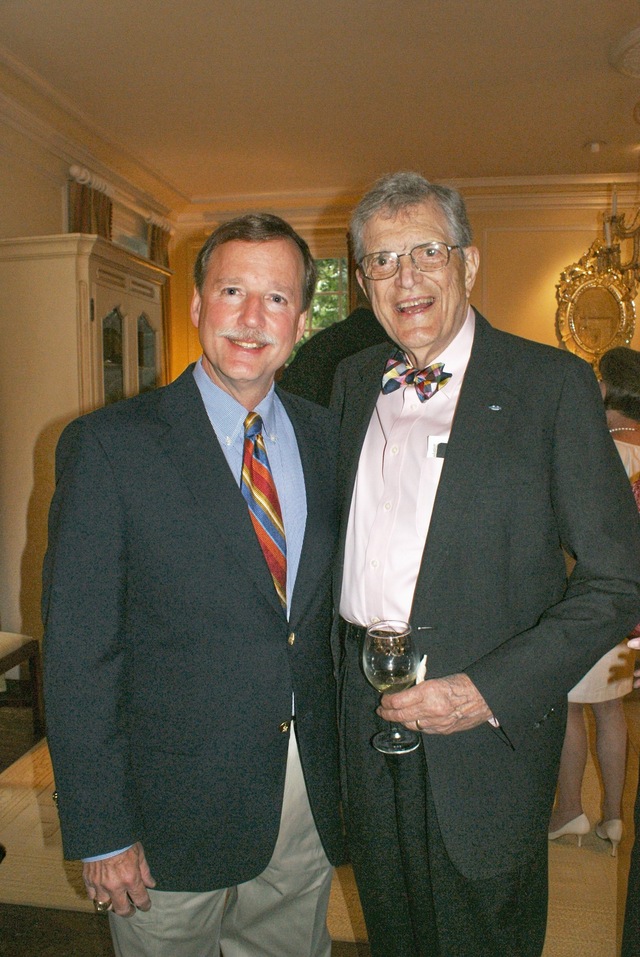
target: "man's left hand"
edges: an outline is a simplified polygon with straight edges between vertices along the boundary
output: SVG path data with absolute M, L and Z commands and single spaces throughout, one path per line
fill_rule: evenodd
M 387 721 L 401 723 L 411 729 L 430 734 L 447 734 L 468 730 L 486 722 L 493 717 L 492 713 L 481 694 L 466 674 L 461 673 L 437 679 L 430 679 L 401 692 L 383 696 L 377 714 Z

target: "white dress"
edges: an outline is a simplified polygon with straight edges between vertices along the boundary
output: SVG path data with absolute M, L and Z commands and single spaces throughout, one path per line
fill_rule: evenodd
M 632 691 L 635 651 L 627 647 L 626 639 L 604 655 L 569 693 L 568 700 L 574 703 L 593 704 L 621 697 Z M 640 472 L 640 445 L 631 444 L 622 440 L 614 440 L 627 473 L 632 481 Z

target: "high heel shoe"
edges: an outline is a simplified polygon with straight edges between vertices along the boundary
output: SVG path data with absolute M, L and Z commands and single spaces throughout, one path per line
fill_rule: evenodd
M 557 830 L 548 832 L 548 838 L 550 841 L 566 835 L 576 835 L 578 846 L 582 845 L 582 837 L 590 832 L 590 824 L 586 815 L 583 813 L 568 822 Z
M 622 837 L 623 827 L 622 820 L 618 819 L 610 819 L 612 820 L 599 822 L 595 828 L 596 835 L 601 839 L 610 841 L 612 846 L 611 856 L 616 857 L 617 846 L 620 842 Z

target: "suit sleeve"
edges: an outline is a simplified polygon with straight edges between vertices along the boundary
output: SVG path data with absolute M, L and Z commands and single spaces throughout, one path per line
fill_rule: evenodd
M 45 696 L 49 742 L 56 782 L 65 856 L 72 859 L 107 853 L 134 843 L 139 837 L 135 807 L 127 789 L 129 755 L 127 731 L 118 706 L 126 692 L 127 649 L 124 642 L 126 534 L 124 512 L 111 464 L 91 424 L 79 419 L 63 432 L 56 455 L 56 488 L 50 512 L 48 548 L 44 563 L 43 594 Z
M 625 637 L 640 618 L 640 522 L 628 481 L 614 445 L 608 433 L 600 394 L 592 373 L 585 363 L 572 362 L 565 378 L 555 416 L 549 491 L 558 540 L 545 542 L 547 548 L 562 546 L 576 560 L 563 595 L 542 614 L 535 626 L 510 638 L 465 670 L 486 699 L 512 744 L 516 746 L 521 737 L 552 714 L 556 705 L 604 653 Z M 532 550 L 536 532 L 532 530 Z

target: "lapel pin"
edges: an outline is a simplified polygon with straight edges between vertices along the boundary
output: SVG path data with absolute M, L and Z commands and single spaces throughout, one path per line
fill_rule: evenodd
M 488 407 L 492 411 L 501 411 L 502 409 L 501 405 L 493 404 Z

